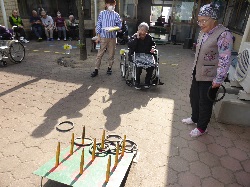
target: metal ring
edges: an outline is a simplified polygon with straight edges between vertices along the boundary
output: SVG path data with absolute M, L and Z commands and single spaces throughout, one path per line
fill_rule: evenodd
M 223 95 L 218 99 L 212 99 L 210 96 L 211 90 L 213 89 L 212 86 L 213 85 L 211 85 L 208 90 L 207 95 L 208 99 L 213 102 L 217 102 L 221 100 L 225 97 L 226 89 L 224 86 L 225 85 L 220 85 L 221 88 L 222 86 L 223 90 Z
M 75 137 L 74 143 L 75 145 L 80 146 L 88 146 L 92 144 L 93 143 L 93 139 L 89 138 L 84 138 L 84 140 L 90 140 L 90 143 L 85 143 L 87 144 L 83 143 L 85 144 L 79 143 L 77 143 L 76 140 L 81 139 L 83 138 L 81 137 L 77 137 L 76 139 Z
M 61 132 L 65 132 L 69 131 L 74 128 L 74 123 L 70 121 L 64 121 L 60 123 L 56 126 L 56 129 Z M 67 124 L 71 125 L 71 127 L 67 129 L 64 130 L 59 128 L 59 126 L 64 125 L 62 124 Z

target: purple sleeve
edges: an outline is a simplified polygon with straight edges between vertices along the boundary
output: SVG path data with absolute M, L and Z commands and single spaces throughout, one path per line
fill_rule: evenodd
M 228 31 L 226 31 L 222 33 L 218 39 L 217 46 L 218 44 L 219 59 L 217 71 L 217 74 L 213 81 L 214 83 L 221 84 L 225 79 L 227 75 L 228 69 L 229 71 L 231 53 L 233 46 L 233 38 L 232 34 Z

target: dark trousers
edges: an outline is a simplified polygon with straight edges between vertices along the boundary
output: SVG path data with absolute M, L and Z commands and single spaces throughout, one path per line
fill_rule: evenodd
M 199 128 L 205 131 L 209 122 L 210 122 L 211 114 L 212 114 L 213 102 L 209 100 L 208 96 L 207 95 L 209 88 L 212 84 L 212 82 L 208 81 L 196 81 L 195 76 L 196 75 L 193 75 L 192 86 L 191 84 L 190 95 L 190 101 L 192 110 L 192 114 L 191 118 L 193 122 L 197 123 L 197 128 Z M 211 99 L 215 99 L 218 88 L 214 88 L 213 90 L 212 88 L 212 92 L 210 95 Z
M 70 37 L 74 40 L 77 40 L 79 37 L 79 32 L 78 28 L 73 26 L 69 26 L 69 33 Z
M 145 79 L 145 84 L 150 85 L 150 80 L 151 80 L 154 68 L 155 67 L 148 67 L 150 68 L 146 68 L 146 73 L 147 71 Z M 140 67 L 136 67 L 136 84 L 140 84 L 140 76 L 142 72 L 142 69 L 144 68 Z
M 33 26 L 32 29 L 37 38 L 41 38 L 42 36 L 42 27 L 40 26 Z
M 20 27 L 18 27 L 14 29 L 14 32 L 16 32 L 18 36 L 16 37 L 24 37 L 25 38 L 26 37 L 24 29 Z

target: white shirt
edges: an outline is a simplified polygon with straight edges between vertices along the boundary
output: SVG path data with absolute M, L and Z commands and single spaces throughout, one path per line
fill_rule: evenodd
M 46 18 L 43 18 L 42 16 L 41 20 L 42 22 L 45 26 L 46 27 L 50 25 L 53 25 L 54 23 L 53 19 L 52 18 L 52 17 L 47 15 Z

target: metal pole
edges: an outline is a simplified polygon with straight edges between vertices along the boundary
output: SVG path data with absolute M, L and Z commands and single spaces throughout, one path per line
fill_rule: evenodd
M 4 22 L 4 24 L 6 28 L 7 30 L 8 28 L 8 24 L 6 14 L 4 3 L 4 0 L 1 0 L 1 6 L 2 14 Z
M 239 53 L 241 53 L 243 49 L 242 48 L 244 41 L 245 43 L 249 35 L 250 31 L 250 15 L 249 15 L 247 24 L 245 29 L 244 34 L 242 38 L 241 44 L 239 49 Z
M 137 12 L 138 0 L 136 0 L 134 1 L 135 5 L 135 18 L 137 21 Z
M 95 12 L 95 19 L 94 17 L 95 21 L 95 26 L 96 28 L 97 20 L 97 0 L 94 0 Z

